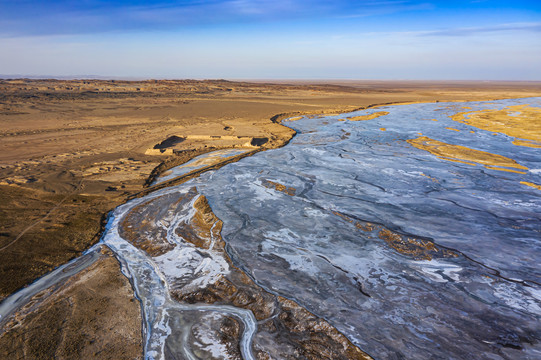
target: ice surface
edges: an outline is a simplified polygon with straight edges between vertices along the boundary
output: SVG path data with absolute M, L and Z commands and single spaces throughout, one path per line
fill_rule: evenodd
M 541 340 L 539 286 L 541 275 L 541 192 L 520 184 L 521 180 L 541 185 L 541 149 L 515 146 L 509 136 L 496 134 L 453 121 L 450 117 L 469 105 L 471 110 L 500 109 L 510 105 L 528 104 L 541 108 L 541 97 L 490 102 L 419 104 L 382 107 L 346 115 L 358 116 L 386 110 L 388 115 L 366 121 L 337 121 L 345 115 L 299 120 L 287 124 L 299 133 L 286 147 L 257 154 L 193 180 L 224 225 L 222 233 L 234 262 L 265 288 L 296 301 L 317 315 L 325 318 L 364 350 L 377 358 L 470 358 L 533 358 L 539 353 Z M 509 158 L 531 171 L 512 173 L 443 159 L 406 142 L 421 136 Z M 296 190 L 294 196 L 265 185 L 270 181 Z M 448 131 L 447 126 L 460 131 Z

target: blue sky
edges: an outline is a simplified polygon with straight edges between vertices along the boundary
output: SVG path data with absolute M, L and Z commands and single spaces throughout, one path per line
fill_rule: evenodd
M 406 79 L 541 80 L 541 1 L 445 1 L 369 0 L 365 1 L 281 0 L 237 0 L 139 1 L 71 0 L 49 1 L 20 0 L 0 0 L 0 74 L 49 75 L 58 76 L 85 75 L 149 78 L 306 79 Z

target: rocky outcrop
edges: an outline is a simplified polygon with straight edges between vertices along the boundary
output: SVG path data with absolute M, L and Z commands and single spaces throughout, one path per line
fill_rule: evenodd
M 180 153 L 187 150 L 206 148 L 258 148 L 268 143 L 269 139 L 265 137 L 239 136 L 223 135 L 174 135 L 169 137 L 145 151 L 145 155 L 172 155 Z

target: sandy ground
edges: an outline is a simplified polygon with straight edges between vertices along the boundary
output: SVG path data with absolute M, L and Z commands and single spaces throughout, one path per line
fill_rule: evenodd
M 8 331 L 0 335 L 0 357 L 4 359 L 130 359 L 142 358 L 142 335 L 140 306 L 138 300 L 134 297 L 127 279 L 121 274 L 118 263 L 111 255 L 105 255 L 91 266 L 71 278 L 52 292 L 46 290 L 38 294 L 4 326 Z
M 247 145 L 247 139 L 265 139 L 247 146 L 269 148 L 281 146 L 291 138 L 293 131 L 278 124 L 282 118 L 308 113 L 342 112 L 372 105 L 389 103 L 461 100 L 484 100 L 518 97 L 541 96 L 541 82 L 389 82 L 367 81 L 282 82 L 176 81 L 154 81 L 134 82 L 112 81 L 0 80 L 0 275 L 0 300 L 61 264 L 75 257 L 98 240 L 105 214 L 144 188 L 153 170 L 162 171 L 210 150 Z M 10 348 L 13 353 L 24 350 L 27 343 L 9 328 L 0 329 L 0 343 L 9 337 L 20 349 Z M 120 306 L 111 302 L 115 291 L 121 296 L 129 291 L 129 284 L 125 282 L 105 298 L 95 295 L 103 307 Z M 91 275 L 111 279 L 119 274 L 104 265 L 95 269 Z M 36 316 L 20 322 L 33 329 L 38 321 L 48 322 L 47 316 Z M 172 148 L 169 154 L 154 150 L 161 146 Z M 75 354 L 84 346 L 79 343 L 70 350 Z M 77 331 L 71 329 L 62 336 L 77 336 Z M 89 313 L 88 317 L 98 318 L 105 313 Z M 74 295 L 72 306 L 83 300 Z M 119 321 L 113 327 L 121 328 L 127 325 Z

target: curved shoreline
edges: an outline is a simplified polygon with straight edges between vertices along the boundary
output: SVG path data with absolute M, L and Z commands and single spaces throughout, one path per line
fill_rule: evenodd
M 384 86 L 368 82 L 369 87 L 363 87 L 328 85 L 315 83 L 309 86 L 301 84 L 270 84 L 266 85 L 215 81 L 206 82 L 188 81 L 161 81 L 155 84 L 158 88 L 164 87 L 172 91 L 176 85 L 181 93 L 176 93 L 175 98 L 189 99 L 190 108 L 201 100 L 206 104 L 211 100 L 215 101 L 217 106 L 230 114 L 235 112 L 221 106 L 222 102 L 241 105 L 247 101 L 273 110 L 252 124 L 262 133 L 270 134 L 274 133 L 273 128 L 266 125 L 280 123 L 279 118 L 297 114 L 321 114 L 344 113 L 362 109 L 392 104 L 427 103 L 438 101 L 455 102 L 478 100 L 483 101 L 504 98 L 516 98 L 539 95 L 538 88 L 504 82 L 495 86 L 480 83 L 464 84 L 458 87 L 454 84 L 437 83 L 442 86 L 434 88 L 432 83 L 428 81 L 429 87 L 407 82 L 398 82 L 397 91 L 389 91 L 391 82 L 386 82 Z M 63 224 L 65 229 L 74 233 L 77 239 L 63 241 L 63 234 L 58 231 L 54 232 L 49 225 L 42 222 L 31 231 L 35 232 L 47 228 L 46 232 L 36 232 L 45 249 L 61 254 L 60 261 L 40 251 L 31 251 L 26 259 L 18 255 L 12 261 L 9 257 L 12 251 L 16 254 L 24 252 L 24 247 L 33 241 L 27 234 L 23 235 L 21 246 L 16 244 L 6 251 L 0 253 L 4 264 L 3 269 L 7 272 L 14 270 L 11 277 L 14 280 L 2 280 L 0 299 L 27 286 L 38 278 L 45 275 L 49 271 L 78 256 L 86 249 L 98 242 L 103 230 L 104 220 L 108 212 L 125 201 L 127 195 L 140 191 L 142 184 L 132 185 L 125 189 L 123 183 L 113 180 L 105 185 L 111 185 L 109 189 L 90 178 L 85 178 L 85 188 L 91 190 L 83 190 L 85 196 L 74 195 L 72 202 L 56 210 L 49 220 L 54 224 L 58 222 L 62 223 L 62 217 L 67 217 L 75 223 Z M 8 175 L 20 173 L 24 176 L 34 174 L 34 178 L 47 175 L 44 181 L 38 181 L 30 185 L 3 187 L 7 201 L 24 200 L 23 204 L 15 205 L 19 211 L 34 205 L 32 201 L 37 197 L 38 205 L 44 209 L 50 209 L 48 197 L 54 196 L 57 190 L 52 191 L 44 186 L 75 186 L 69 180 L 50 177 L 59 169 L 68 173 L 75 168 L 67 166 L 62 162 L 64 153 L 59 154 L 59 160 L 54 160 L 50 155 L 46 158 L 47 164 L 32 165 L 18 172 L 8 171 Z M 87 98 L 80 94 L 75 90 L 66 90 L 67 85 L 81 82 L 75 81 L 54 81 L 54 87 L 59 93 L 41 93 L 39 89 L 34 89 L 38 99 L 36 104 L 25 97 L 30 91 L 26 89 L 19 89 L 20 85 L 0 81 L 1 85 L 6 91 L 6 96 L 19 106 L 33 112 L 40 111 L 47 115 L 50 110 L 39 110 L 41 101 L 50 97 L 61 106 L 71 108 L 73 100 L 97 102 L 97 107 L 101 106 L 101 102 L 111 100 L 107 92 Z M 182 86 L 207 86 L 214 83 L 230 87 L 239 86 L 239 89 L 248 89 L 248 92 L 238 95 L 228 92 L 226 97 L 213 97 L 214 92 L 209 93 L 213 96 L 189 96 L 194 92 L 187 92 Z M 4 236 L 15 238 L 26 223 L 11 215 L 6 225 L 6 233 L 2 233 L 2 242 L 7 243 Z M 302 91 L 291 95 L 302 100 L 298 108 L 317 107 L 321 110 L 282 112 L 280 108 L 297 108 L 289 102 L 289 90 Z M 176 102 L 169 99 L 169 95 L 158 92 L 146 82 L 144 99 L 151 98 L 152 94 L 161 98 L 165 96 L 165 101 L 172 110 L 177 110 Z M 76 166 L 89 166 L 90 162 L 109 160 L 114 157 L 105 157 L 103 152 L 99 152 L 84 154 L 86 160 L 78 162 Z M 161 120 L 156 126 L 141 119 L 135 125 L 140 128 L 143 124 L 148 124 L 148 129 L 160 128 L 168 132 L 172 125 L 167 118 L 165 122 Z M 204 118 L 203 124 L 216 124 L 233 119 L 242 120 L 248 126 L 248 119 L 240 117 L 215 118 L 211 116 Z M 142 145 L 138 145 L 117 156 L 126 157 L 135 156 L 136 160 L 141 158 L 137 153 Z M 80 129 L 90 128 L 101 129 L 103 125 L 92 120 Z M 126 93 L 128 107 L 141 93 Z M 107 84 L 107 88 L 117 86 L 106 81 L 92 81 L 92 84 L 84 85 L 90 87 L 96 84 Z M 21 84 L 34 85 L 48 81 L 21 80 Z M 271 92 L 273 96 L 259 95 L 259 90 L 263 87 Z M 202 110 L 196 106 L 195 112 L 189 109 L 191 120 Z M 83 218 L 77 214 L 88 212 L 86 223 L 82 227 Z M 137 104 L 148 108 L 152 104 L 138 100 Z M 133 137 L 134 141 L 148 141 L 138 135 Z M 114 129 L 124 129 L 129 125 L 113 125 Z M 162 161 L 158 158 L 153 159 L 142 157 L 147 162 Z M 147 180 L 152 170 L 146 170 L 143 174 Z M 31 266 L 37 261 L 44 261 L 40 267 Z M 23 115 L 11 118 L 17 123 Z M 182 157 L 193 156 L 197 154 L 183 154 Z M 388 101 L 395 99 L 405 99 L 405 101 Z M 13 135 L 26 133 L 21 130 Z M 134 119 L 139 119 L 138 115 L 133 113 Z M 110 115 L 104 114 L 104 119 L 108 119 Z M 122 151 L 118 147 L 112 152 Z M 58 151 L 68 151 L 66 147 Z M 133 81 L 125 83 L 136 85 Z M 25 214 L 33 216 L 28 210 Z M 358 103 L 367 105 L 358 107 Z M 70 103 L 63 103 L 68 98 Z M 178 109 L 185 109 L 183 104 Z M 249 111 L 254 114 L 252 106 Z M 78 173 L 76 181 L 80 181 Z M 66 194 L 61 189 L 59 193 Z M 104 133 L 104 137 L 110 136 Z M 281 146 L 277 144 L 273 148 Z
M 293 129 L 282 124 L 280 125 L 292 130 L 292 135 L 274 147 L 262 147 L 230 158 L 213 165 L 198 169 L 181 176 L 153 186 L 147 185 L 146 189 L 138 192 L 129 196 L 124 203 L 112 210 L 102 215 L 101 226 L 100 231 L 96 234 L 97 242 L 93 244 L 79 256 L 73 258 L 68 262 L 55 268 L 50 272 L 8 296 L 0 302 L 0 306 L 4 305 L 5 310 L 3 316 L 0 316 L 0 324 L 9 319 L 10 315 L 25 305 L 27 301 L 40 292 L 59 284 L 76 275 L 94 263 L 99 257 L 98 249 L 103 242 L 103 239 L 112 215 L 115 210 L 132 200 L 166 188 L 181 184 L 206 172 L 218 169 L 226 165 L 237 161 L 262 151 L 279 148 L 288 144 L 297 134 Z M 247 329 L 243 336 L 243 343 L 242 352 L 247 354 L 249 359 L 253 359 L 253 356 L 247 352 L 247 348 L 246 341 L 250 341 L 255 331 L 254 326 L 250 326 L 245 317 L 243 320 Z M 113 251 L 115 259 L 118 261 L 122 269 L 125 265 L 116 255 L 116 251 Z M 54 277 L 68 268 L 72 271 L 57 278 Z M 153 172 L 146 181 L 148 185 L 151 177 L 156 178 L 160 173 Z M 141 304 L 142 312 L 144 306 L 136 291 L 134 291 L 134 294 Z M 123 275 L 127 277 L 134 288 L 134 284 L 129 276 L 122 271 Z M 204 308 L 212 308 L 212 305 L 202 305 L 201 309 Z M 92 261 L 84 261 L 88 256 Z M 142 327 L 144 328 L 148 327 L 148 324 Z M 167 168 L 161 171 L 168 170 Z
M 198 176 L 204 172 L 217 169 L 223 166 L 264 150 L 277 148 L 285 146 L 295 135 L 294 133 L 289 140 L 279 146 L 271 148 L 262 148 L 243 154 L 239 155 L 220 163 L 194 171 L 175 179 L 173 179 L 158 186 L 148 187 L 140 192 L 132 195 L 126 199 L 127 201 L 144 196 L 152 192 L 168 187 L 180 184 Z M 393 105 L 402 105 L 424 103 L 435 103 L 431 102 L 422 101 L 418 102 L 390 103 L 382 104 L 376 104 L 348 111 L 351 112 L 384 106 Z M 292 116 L 290 112 L 287 117 L 285 114 L 277 114 L 270 120 L 278 123 L 283 126 L 286 126 L 281 123 L 281 121 L 291 117 L 301 115 L 295 112 Z M 328 115 L 337 113 L 339 112 L 333 112 L 329 113 L 325 112 L 318 112 L 313 115 Z M 99 237 L 101 242 L 105 229 L 102 229 Z M 468 102 L 459 100 L 457 101 L 434 101 L 437 102 Z M 69 263 L 56 268 L 54 271 L 70 264 Z M 491 100 L 478 100 L 481 101 L 493 101 Z M 311 114 L 302 114 L 306 116 Z M 85 251 L 85 252 L 90 250 L 90 248 Z M 284 116 L 281 119 L 280 116 Z
M 270 156 L 266 157 L 264 156 L 262 161 L 256 161 L 256 159 L 250 160 L 248 163 L 252 165 L 243 167 L 240 163 L 239 166 L 234 166 L 231 168 L 237 168 L 237 171 L 226 171 L 221 173 L 224 178 L 220 181 L 218 176 L 214 177 L 216 183 L 213 187 L 212 193 L 213 195 L 212 199 L 213 203 L 217 205 L 217 210 L 221 208 L 221 210 L 216 213 L 220 216 L 223 216 L 229 212 L 234 215 L 230 217 L 228 216 L 224 217 L 224 221 L 229 218 L 234 219 L 239 218 L 238 223 L 240 224 L 231 227 L 224 237 L 228 235 L 232 237 L 231 239 L 232 243 L 238 245 L 237 249 L 242 248 L 244 243 L 245 243 L 249 240 L 251 235 L 260 239 L 267 237 L 260 234 L 265 234 L 264 232 L 254 231 L 256 229 L 255 225 L 248 228 L 250 230 L 245 230 L 244 225 L 240 225 L 241 223 L 245 224 L 247 223 L 258 224 L 255 219 L 259 219 L 260 221 L 264 221 L 263 216 L 268 216 L 274 218 L 272 214 L 272 209 L 265 210 L 266 211 L 261 210 L 261 213 L 257 212 L 260 210 L 253 210 L 258 208 L 251 207 L 246 207 L 251 210 L 243 210 L 243 205 L 236 201 L 236 194 L 243 194 L 244 196 L 240 198 L 248 198 L 245 196 L 250 196 L 250 199 L 253 199 L 254 203 L 261 203 L 265 202 L 265 197 L 261 194 L 261 199 L 255 196 L 256 192 L 254 191 L 248 191 L 244 192 L 243 187 L 233 186 L 233 190 L 229 192 L 225 191 L 226 195 L 222 196 L 223 192 L 219 188 L 224 188 L 224 184 L 228 183 L 232 179 L 245 179 L 241 175 L 245 173 L 251 175 L 247 178 L 251 182 L 253 178 L 253 180 L 257 179 L 258 184 L 261 185 L 260 182 L 264 181 L 265 176 L 271 176 L 272 181 L 278 181 L 282 183 L 282 190 L 278 189 L 275 190 L 281 191 L 289 186 L 293 186 L 297 188 L 299 192 L 304 193 L 304 190 L 302 191 L 299 189 L 306 189 L 302 187 L 305 186 L 295 182 L 294 178 L 298 176 L 296 169 L 305 169 L 305 165 L 310 163 L 305 163 L 293 162 L 294 164 L 295 168 L 288 167 L 284 166 L 284 167 L 279 166 L 281 159 L 298 159 L 303 156 L 301 156 L 297 153 L 290 153 L 286 152 L 288 155 L 280 157 L 281 156 Z M 324 120 L 329 120 L 328 123 L 330 129 L 338 129 L 333 125 L 336 125 L 334 120 L 337 119 L 333 117 L 332 120 L 327 119 L 319 120 L 307 120 L 304 124 L 299 124 L 298 129 L 301 134 L 304 130 L 308 134 L 308 138 L 312 139 L 311 137 L 313 133 L 318 131 L 312 131 L 322 122 L 320 121 L 325 121 L 324 124 L 327 125 L 327 121 Z M 262 267 L 254 265 L 252 268 L 249 264 L 258 264 L 254 257 L 246 256 L 244 260 L 248 267 L 251 271 L 255 271 L 255 269 L 259 269 L 259 272 L 267 270 L 266 274 L 271 272 L 267 271 L 272 267 Z M 272 250 L 264 251 L 263 255 L 259 255 L 261 250 L 256 247 L 261 242 L 257 242 L 254 246 L 246 245 L 245 249 L 249 249 L 243 253 L 246 255 L 250 252 L 255 254 L 257 252 L 258 256 L 265 256 L 269 257 L 273 252 Z M 279 174 L 283 174 L 283 176 L 278 175 L 272 171 L 268 172 L 263 172 L 260 180 L 258 175 L 259 170 L 263 168 L 267 162 L 266 160 L 270 160 L 272 165 L 273 164 L 277 166 L 277 171 Z M 479 265 L 483 268 L 481 272 L 485 272 L 491 269 L 479 262 L 475 262 L 472 266 Z M 298 147 L 310 147 L 311 141 L 302 141 L 302 138 Z M 247 236 L 242 236 L 236 237 L 237 243 L 233 242 L 235 237 L 233 234 L 240 234 L 240 229 L 246 232 Z M 443 109 L 447 109 L 446 104 L 443 104 L 443 106 L 435 105 L 431 105 L 431 108 Z M 293 228 L 293 234 L 301 234 L 302 230 Z M 277 281 L 279 280 L 275 277 L 270 276 L 266 278 L 269 281 Z M 220 205 L 221 201 L 220 199 L 227 199 L 227 205 Z M 295 294 L 295 292 L 291 292 L 291 289 L 295 289 L 294 282 L 292 287 L 287 288 L 290 294 Z M 440 113 L 442 118 L 448 115 L 447 110 Z M 387 124 L 388 123 L 399 120 L 396 118 L 387 120 Z M 528 98 L 521 98 L 523 103 L 530 101 Z M 288 222 L 281 222 L 280 225 L 287 227 Z M 311 175 L 317 177 L 318 172 L 310 172 Z M 451 109 L 458 111 L 454 105 L 450 105 Z M 470 103 L 488 103 L 484 101 L 474 102 L 473 101 Z M 292 268 L 295 268 L 299 265 L 291 263 Z M 421 122 L 425 120 L 424 116 L 419 118 Z M 515 286 L 516 282 L 510 281 L 512 284 L 509 286 Z M 299 238 L 292 235 L 294 240 L 290 241 L 294 241 Z M 267 243 L 269 249 L 272 249 L 272 245 Z M 268 175 L 268 173 L 273 174 L 277 178 L 272 178 L 273 175 Z M 520 285 L 528 285 L 522 282 L 521 281 Z M 489 275 L 495 275 L 489 271 L 488 272 Z M 292 277 L 293 281 L 298 280 L 294 277 Z M 471 258 L 467 258 L 466 260 L 471 261 Z M 287 263 L 285 263 L 284 267 L 287 268 Z M 321 142 L 317 144 L 323 144 L 326 142 Z M 276 162 L 272 163 L 272 160 L 276 160 Z M 287 210 L 287 205 L 283 207 Z M 270 231 L 267 227 L 265 231 Z M 239 259 L 244 259 L 241 255 Z M 407 112 L 403 112 L 399 114 L 403 114 Z M 444 121 L 439 117 L 440 121 Z M 446 121 L 450 121 L 448 117 Z M 203 186 L 203 182 L 200 182 L 202 186 Z M 231 206 L 231 204 L 235 204 L 235 206 Z M 490 104 L 485 105 L 490 107 Z M 295 167 L 299 165 L 300 168 Z M 261 216 L 255 215 L 255 214 L 259 214 Z M 416 126 L 419 126 L 418 122 Z M 280 203 L 282 205 L 286 203 Z M 290 214 L 287 211 L 286 214 Z M 369 127 L 368 123 L 366 126 Z M 290 199 L 286 196 L 285 198 Z M 279 241 L 284 241 L 282 240 L 276 240 Z M 483 105 L 475 104 L 481 106 Z M 339 148 L 339 145 L 336 146 Z M 244 217 L 241 215 L 244 214 Z M 209 200 L 211 199 L 209 196 Z M 250 215 L 254 214 L 254 216 Z
M 271 121 L 280 124 L 282 121 L 292 117 L 300 116 L 337 115 L 345 114 L 358 111 L 382 107 L 383 106 L 392 106 L 405 105 L 418 104 L 441 103 L 454 103 L 477 102 L 496 101 L 510 99 L 525 99 L 536 96 L 526 96 L 528 97 L 518 96 L 506 96 L 475 100 L 446 100 L 420 101 L 403 101 L 383 103 L 376 103 L 351 109 L 349 108 L 338 108 L 321 111 L 313 110 L 315 111 L 302 111 L 283 113 L 278 114 L 271 117 Z

